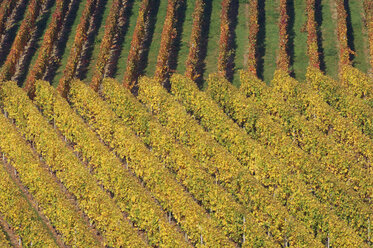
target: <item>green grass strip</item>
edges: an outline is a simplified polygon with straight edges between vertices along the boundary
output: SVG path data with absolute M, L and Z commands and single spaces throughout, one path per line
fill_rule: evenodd
M 247 69 L 248 44 L 249 40 L 248 41 L 249 27 L 249 4 L 247 0 L 239 0 L 238 12 L 237 19 L 237 24 L 235 32 L 236 53 L 235 56 L 235 70 L 233 78 L 233 85 L 240 86 L 239 70 L 243 69 L 243 70 Z
M 125 36 L 121 46 L 121 50 L 117 65 L 116 66 L 116 72 L 114 76 L 114 78 L 121 82 L 123 81 L 125 70 L 126 72 L 127 58 L 131 47 L 131 43 L 133 35 L 136 25 L 138 16 L 138 12 L 142 1 L 135 0 L 132 7 L 131 14 L 129 18 L 128 28 L 126 32 L 125 31 Z
M 263 78 L 266 83 L 268 83 L 272 80 L 276 66 L 279 42 L 279 29 L 278 27 L 279 13 L 278 9 L 279 5 L 278 1 L 265 1 L 265 21 L 264 25 L 265 29 L 265 38 L 264 42 L 265 44 L 265 48 L 263 72 Z
M 322 40 L 322 45 L 325 64 L 325 70 L 326 74 L 337 80 L 338 74 L 338 63 L 339 59 L 338 50 L 337 44 L 338 44 L 336 29 L 337 10 L 335 4 L 331 4 L 335 0 L 326 0 L 322 2 L 322 22 L 321 26 Z M 320 14 L 319 12 L 315 14 Z
M 113 1 L 114 0 L 107 0 L 105 4 L 104 5 L 104 12 L 102 16 L 101 22 L 99 24 L 98 31 L 95 37 L 94 41 L 93 45 L 92 43 L 93 48 L 91 56 L 89 60 L 89 64 L 87 68 L 87 72 L 85 76 L 85 78 L 81 78 L 81 80 L 86 79 L 85 81 L 90 82 L 92 77 L 95 70 L 96 61 L 99 54 L 99 53 L 101 42 L 105 33 L 105 23 L 110 11 Z
M 153 76 L 156 68 L 157 59 L 159 48 L 160 48 L 161 36 L 163 28 L 164 21 L 166 17 L 168 1 L 166 0 L 159 0 L 159 6 L 157 14 L 155 19 L 154 30 L 152 41 L 150 46 L 148 55 L 147 66 L 145 70 L 145 75 L 149 76 Z
M 60 61 L 60 65 L 57 70 L 51 83 L 56 88 L 60 80 L 64 73 L 64 70 L 66 66 L 70 53 L 70 51 L 73 46 L 74 41 L 77 27 L 80 22 L 80 16 L 81 16 L 86 4 L 87 0 L 81 0 L 73 23 L 70 30 L 66 44 L 65 49 Z
M 180 42 L 180 47 L 178 53 L 178 61 L 177 65 L 176 70 L 179 73 L 184 74 L 186 69 L 186 63 L 185 65 L 188 56 L 189 50 L 189 44 L 191 36 L 193 23 L 193 14 L 195 6 L 195 0 L 188 0 L 190 1 L 185 1 L 185 14 L 184 12 L 185 17 L 184 21 L 182 25 L 182 30 Z
M 220 25 L 221 5 L 221 1 L 216 0 L 214 1 L 210 1 L 213 3 L 207 4 L 206 3 L 206 7 L 208 10 L 208 6 L 211 5 L 211 12 L 208 37 L 207 52 L 205 60 L 205 65 L 204 78 L 205 80 L 208 76 L 208 75 L 214 72 L 217 72 L 218 59 L 219 55 L 219 49 L 220 29 Z
M 30 61 L 30 64 L 26 67 L 28 68 L 23 68 L 28 71 L 26 72 L 25 73 L 25 77 L 22 79 L 25 80 L 30 72 L 30 69 L 32 69 L 34 65 L 39 53 L 40 53 L 40 48 L 42 45 L 45 34 L 52 20 L 53 14 L 55 12 L 56 8 L 56 2 L 54 2 L 50 9 L 49 9 L 45 15 L 49 15 L 45 23 L 45 18 L 43 18 L 37 22 L 37 28 L 41 28 L 42 27 L 44 29 L 41 36 L 39 37 L 34 46 L 34 49 L 36 49 L 36 51 L 33 55 Z M 24 86 L 24 83 L 26 82 L 22 82 L 22 86 Z
M 364 26 L 363 20 L 362 18 L 364 14 L 363 1 L 349 1 L 349 8 L 350 12 L 351 24 L 353 32 L 353 36 L 354 50 L 356 53 L 354 60 L 354 66 L 365 73 L 367 73 L 369 69 L 368 50 L 368 41 L 367 30 Z
M 293 69 L 295 77 L 298 81 L 304 81 L 305 79 L 306 70 L 308 65 L 309 59 L 307 53 L 307 31 L 305 26 L 307 21 L 306 8 L 306 1 L 302 0 L 293 0 L 294 6 L 294 29 L 293 27 L 294 33 L 294 58 Z

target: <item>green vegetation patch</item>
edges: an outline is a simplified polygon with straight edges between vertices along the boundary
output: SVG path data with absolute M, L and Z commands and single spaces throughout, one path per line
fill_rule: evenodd
M 243 70 L 247 69 L 247 60 L 248 46 L 249 22 L 248 17 L 249 19 L 249 4 L 247 0 L 239 0 L 238 10 L 237 17 L 237 24 L 235 32 L 235 42 L 236 48 L 235 59 L 234 64 L 235 62 L 235 69 L 233 79 L 233 85 L 240 86 L 239 70 L 243 69 Z
M 323 54 L 325 65 L 325 70 L 326 74 L 336 79 L 338 75 L 338 63 L 339 59 L 338 52 L 338 42 L 337 38 L 336 27 L 337 11 L 333 0 L 326 0 L 321 2 L 322 14 L 321 12 L 322 18 L 321 30 L 322 38 L 322 42 Z M 316 15 L 320 15 L 320 13 L 316 13 Z
M 208 37 L 207 52 L 205 60 L 205 66 L 204 79 L 206 80 L 209 74 L 217 71 L 219 52 L 220 28 L 221 3 L 221 1 L 214 0 L 210 4 L 206 3 L 206 11 L 211 11 L 211 16 L 209 22 L 209 32 Z M 208 9 L 211 5 L 211 10 Z
M 69 32 L 64 52 L 60 61 L 60 65 L 57 70 L 51 83 L 54 87 L 57 87 L 60 79 L 62 78 L 70 53 L 71 49 L 73 46 L 74 41 L 77 27 L 80 22 L 80 16 L 82 16 L 83 11 L 87 2 L 87 0 L 82 0 L 79 4 L 77 12 L 75 16 L 74 21 L 71 27 L 71 31 Z
M 180 45 L 178 53 L 178 60 L 176 70 L 179 73 L 184 74 L 186 69 L 186 63 L 189 52 L 189 44 L 191 36 L 193 23 L 193 14 L 195 6 L 195 0 L 187 0 L 189 1 L 185 1 L 185 17 L 184 21 L 182 25 L 182 32 L 180 41 Z
M 93 44 L 92 43 L 93 48 L 92 52 L 87 69 L 87 74 L 86 72 L 85 78 L 81 78 L 81 80 L 86 79 L 87 82 L 90 82 L 92 78 L 93 74 L 95 70 L 96 61 L 99 54 L 101 42 L 104 36 L 105 32 L 105 26 L 106 20 L 109 14 L 111 7 L 113 3 L 113 0 L 107 0 L 105 3 L 104 8 L 104 12 L 102 16 L 101 22 L 97 25 L 100 25 L 97 27 L 98 31 L 97 35 L 95 37 Z
M 266 83 L 268 83 L 272 80 L 276 67 L 276 63 L 278 51 L 279 41 L 279 27 L 278 29 L 279 11 L 278 9 L 279 5 L 279 0 L 274 0 L 272 1 L 265 1 L 265 21 L 264 25 L 265 31 L 265 38 L 264 43 L 265 47 L 263 73 L 263 78 Z
M 147 62 L 147 66 L 145 70 L 145 75 L 149 76 L 153 76 L 156 68 L 157 59 L 159 48 L 160 48 L 161 38 L 163 27 L 164 21 L 166 17 L 168 1 L 166 0 L 159 0 L 159 6 L 157 14 L 155 18 L 154 31 L 151 44 L 149 48 L 148 58 Z
M 368 52 L 368 39 L 366 27 L 364 25 L 363 20 L 364 10 L 363 5 L 363 1 L 359 1 L 355 0 L 356 1 L 349 1 L 348 6 L 349 4 L 349 11 L 352 30 L 352 36 L 354 46 L 353 48 L 356 53 L 354 60 L 354 66 L 365 73 L 367 73 L 369 69 Z
M 135 27 L 137 22 L 138 13 L 142 1 L 140 0 L 135 0 L 133 4 L 131 13 L 129 17 L 129 19 L 128 28 L 124 35 L 123 41 L 121 45 L 121 49 L 120 54 L 117 65 L 116 66 L 116 72 L 114 76 L 115 80 L 116 78 L 120 83 L 123 80 L 125 71 L 126 71 L 127 59 L 129 51 L 131 47 L 131 43 Z

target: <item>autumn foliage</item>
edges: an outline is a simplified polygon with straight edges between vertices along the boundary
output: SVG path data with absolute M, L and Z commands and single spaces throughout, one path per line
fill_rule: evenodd
M 68 2 L 64 0 L 58 0 L 56 3 L 56 9 L 52 16 L 52 20 L 44 36 L 43 42 L 40 48 L 40 51 L 36 61 L 27 78 L 25 86 L 25 90 L 29 92 L 29 94 L 33 99 L 35 88 L 35 80 L 42 79 L 46 69 L 49 63 L 50 58 L 52 54 L 54 46 L 58 37 L 58 34 L 63 24 L 63 21 L 67 10 L 67 6 Z
M 320 60 L 318 50 L 317 24 L 315 18 L 315 0 L 307 0 L 306 10 L 307 14 L 307 46 L 307 52 L 309 59 L 309 64 L 311 67 L 319 69 L 320 67 Z
M 12 45 L 11 50 L 4 64 L 1 69 L 0 74 L 0 81 L 10 80 L 14 74 L 16 70 L 16 66 L 20 58 L 23 53 L 28 42 L 32 36 L 32 32 L 35 28 L 37 17 L 39 16 L 39 12 L 42 6 L 45 2 L 45 0 L 32 0 L 28 6 L 25 18 L 24 18 L 17 34 L 15 40 Z
M 90 19 L 95 9 L 96 4 L 98 0 L 87 0 L 86 4 L 80 19 L 80 23 L 78 25 L 75 36 L 73 45 L 68 59 L 67 64 L 64 70 L 63 75 L 59 82 L 57 90 L 62 94 L 62 96 L 66 97 L 70 87 L 69 85 L 71 81 L 75 77 L 77 68 L 84 45 L 87 40 L 87 33 L 90 23 Z
M 221 8 L 220 22 L 221 20 L 220 27 L 220 32 L 219 49 L 218 68 L 218 72 L 223 76 L 227 78 L 229 75 L 229 69 L 232 65 L 232 55 L 235 51 L 230 48 L 231 42 L 231 38 L 232 34 L 231 27 L 230 11 L 233 0 L 223 0 L 221 4 L 222 10 Z
M 132 39 L 131 43 L 131 47 L 127 59 L 127 65 L 125 74 L 123 82 L 124 86 L 128 88 L 132 88 L 136 84 L 137 80 L 140 75 L 140 69 L 141 57 L 143 49 L 144 42 L 146 38 L 152 1 L 150 0 L 143 0 L 139 11 L 136 25 Z
M 340 70 L 340 73 L 344 66 L 351 65 L 351 63 L 350 56 L 355 53 L 350 48 L 348 42 L 347 18 L 347 13 L 345 9 L 344 2 L 344 0 L 336 0 L 337 14 L 337 34 L 339 45 L 339 72 Z
M 288 52 L 288 33 L 287 33 L 289 17 L 287 11 L 287 0 L 280 0 L 279 13 L 280 11 L 279 24 L 278 22 L 279 28 L 279 52 L 277 56 L 277 69 L 280 69 L 286 72 L 289 72 L 290 60 L 290 58 Z
M 189 46 L 189 52 L 188 57 L 186 61 L 186 70 L 185 75 L 189 78 L 193 80 L 197 80 L 202 77 L 201 72 L 202 62 L 200 56 L 201 56 L 202 34 L 203 29 L 204 21 L 205 4 L 203 0 L 196 0 L 195 7 L 193 15 L 193 21 L 192 32 L 190 41 Z
M 179 1 L 175 0 L 168 0 L 168 4 L 167 8 L 166 19 L 165 19 L 162 32 L 160 48 L 158 53 L 156 69 L 155 73 L 155 77 L 159 79 L 162 83 L 166 80 L 171 72 L 170 63 L 170 58 L 172 54 L 173 50 L 173 42 L 177 35 L 176 22 L 177 24 L 177 7 L 183 4 L 184 0 Z
M 110 58 L 110 51 L 113 45 L 115 35 L 118 31 L 118 21 L 120 10 L 123 5 L 128 4 L 128 1 L 115 0 L 110 10 L 109 15 L 106 20 L 105 29 L 105 33 L 103 38 L 101 42 L 98 58 L 96 62 L 94 74 L 90 84 L 92 88 L 96 91 L 98 90 L 101 82 L 105 74 L 105 69 L 107 65 Z
M 259 29 L 258 18 L 258 0 L 250 0 L 249 3 L 249 21 L 248 19 L 249 24 L 248 45 L 248 63 L 247 61 L 248 71 L 250 72 L 254 75 L 258 74 L 256 69 L 257 63 L 256 53 L 257 49 L 257 37 Z
M 5 25 L 8 18 L 11 13 L 14 9 L 17 3 L 17 0 L 3 0 L 0 5 L 0 34 L 2 34 L 3 33 L 5 29 Z

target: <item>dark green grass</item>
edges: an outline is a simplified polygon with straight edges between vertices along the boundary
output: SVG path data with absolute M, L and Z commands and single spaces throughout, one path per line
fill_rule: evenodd
M 322 3 L 322 21 L 321 28 L 322 40 L 323 56 L 325 64 L 325 73 L 333 78 L 337 79 L 338 75 L 338 63 L 339 59 L 337 46 L 338 44 L 336 29 L 336 19 L 337 17 L 335 8 L 332 13 L 331 4 L 331 0 L 323 0 Z
M 302 82 L 305 78 L 306 71 L 308 64 L 309 59 L 307 53 L 307 32 L 305 26 L 307 21 L 306 10 L 306 2 L 303 0 L 294 0 L 294 25 L 293 29 L 294 33 L 294 38 L 293 63 L 294 61 L 292 68 L 296 79 Z
M 263 80 L 268 84 L 273 78 L 274 72 L 276 68 L 276 63 L 278 51 L 279 41 L 279 30 L 278 26 L 279 14 L 278 8 L 279 4 L 278 0 L 265 1 L 265 24 L 264 22 L 265 30 L 265 38 L 264 43 L 265 47 L 263 71 Z
M 138 12 L 142 1 L 140 0 L 135 0 L 131 9 L 130 14 L 131 12 L 129 19 L 128 28 L 126 32 L 124 33 L 124 37 L 123 41 L 121 45 L 121 49 L 117 65 L 116 64 L 116 68 L 115 79 L 116 79 L 120 82 L 122 82 L 126 68 L 128 54 L 131 46 L 131 43 L 138 16 Z
M 42 34 L 39 38 L 35 44 L 34 49 L 36 49 L 36 50 L 31 57 L 29 65 L 25 69 L 25 73 L 22 79 L 23 83 L 22 84 L 23 86 L 25 82 L 24 81 L 25 80 L 32 69 L 38 56 L 40 52 L 40 49 L 38 49 L 42 46 L 44 38 L 45 32 L 47 31 L 52 20 L 53 14 L 55 11 L 56 7 L 56 3 L 55 0 L 53 6 L 44 14 L 47 15 L 47 19 L 45 23 L 45 18 L 42 18 L 42 19 L 38 21 L 37 26 L 42 26 L 43 30 L 42 29 Z
M 363 23 L 362 16 L 364 12 L 363 5 L 363 0 L 349 0 L 349 8 L 350 18 L 352 30 L 350 38 L 352 37 L 353 48 L 356 53 L 353 61 L 355 67 L 362 71 L 366 73 L 369 69 L 368 54 L 368 42 L 367 31 Z
M 158 52 L 160 47 L 162 30 L 163 30 L 163 26 L 167 11 L 167 7 L 168 1 L 166 0 L 160 0 L 159 2 L 159 6 L 157 14 L 155 19 L 156 21 L 154 25 L 154 31 L 151 44 L 148 51 L 147 65 L 145 69 L 145 73 L 143 73 L 147 76 L 154 76 L 155 71 L 156 67 Z
M 235 62 L 235 68 L 233 78 L 233 85 L 240 86 L 239 70 L 243 70 L 247 69 L 247 56 L 249 27 L 248 24 L 249 5 L 247 0 L 239 0 L 237 20 L 237 25 L 235 31 L 235 45 L 236 47 L 234 64 Z
M 93 47 L 91 56 L 85 77 L 80 79 L 84 80 L 83 79 L 88 83 L 90 82 L 94 72 L 97 58 L 99 54 L 101 42 L 103 38 L 105 31 L 105 26 L 106 20 L 109 14 L 113 1 L 114 0 L 108 0 L 105 5 L 104 12 L 102 16 L 101 23 L 99 23 L 98 32 L 96 36 L 92 45 Z
M 195 0 L 188 0 L 186 2 L 185 15 L 185 19 L 182 26 L 182 32 L 180 42 L 180 47 L 178 53 L 178 60 L 176 70 L 177 73 L 184 74 L 186 69 L 186 65 L 185 64 L 188 56 L 189 50 L 189 44 L 191 36 L 192 29 L 193 23 L 193 14 L 195 6 Z
M 209 31 L 208 36 L 207 51 L 205 61 L 205 66 L 204 77 L 205 81 L 208 77 L 208 75 L 214 72 L 217 72 L 218 59 L 219 55 L 219 50 L 220 28 L 220 24 L 221 4 L 221 0 L 214 0 L 211 4 L 211 16 L 209 22 Z M 206 86 L 205 84 L 204 87 Z
M 69 32 L 65 48 L 64 53 L 61 58 L 60 65 L 57 70 L 53 78 L 52 83 L 53 86 L 57 88 L 59 81 L 63 75 L 63 72 L 66 66 L 70 53 L 72 47 L 74 42 L 77 27 L 80 21 L 80 18 L 85 7 L 87 1 L 85 0 L 81 0 L 83 1 L 80 1 L 78 9 L 73 23 L 71 29 L 71 31 Z

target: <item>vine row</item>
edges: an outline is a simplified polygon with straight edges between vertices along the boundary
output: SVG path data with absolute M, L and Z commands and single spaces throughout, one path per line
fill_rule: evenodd
M 221 186 L 214 177 L 204 170 L 203 166 L 199 165 L 199 162 L 193 158 L 189 150 L 185 146 L 178 144 L 171 134 L 162 126 L 130 92 L 119 85 L 113 79 L 108 79 L 103 82 L 102 94 L 112 109 L 125 125 L 128 125 L 143 141 L 147 145 L 152 148 L 152 151 L 158 158 L 163 163 L 175 173 L 177 178 L 206 208 L 210 209 L 210 214 L 219 219 L 222 226 L 234 241 L 240 242 L 242 237 L 245 237 L 244 245 L 259 247 L 259 245 L 266 247 L 274 246 L 273 245 L 263 229 L 257 227 L 256 223 L 253 216 L 245 211 L 243 206 L 237 203 L 235 198 Z M 215 195 L 210 193 L 215 191 Z M 245 223 L 242 222 L 245 218 Z
M 35 103 L 41 110 L 44 116 L 53 122 L 69 142 L 73 144 L 74 150 L 82 155 L 83 159 L 88 163 L 96 180 L 101 182 L 106 189 L 113 193 L 113 197 L 122 211 L 127 213 L 132 221 L 139 227 L 147 232 L 149 243 L 155 245 L 162 247 L 188 247 L 184 240 L 184 238 L 168 221 L 165 213 L 154 200 L 152 196 L 130 172 L 126 170 L 119 159 L 115 157 L 103 143 L 98 139 L 96 135 L 70 107 L 66 100 L 61 97 L 46 81 L 38 81 L 36 85 L 36 92 Z
M 13 82 L 5 82 L 0 91 L 0 95 L 1 103 L 9 118 L 14 119 L 18 129 L 28 141 L 34 144 L 35 148 L 49 166 L 56 176 L 76 198 L 81 208 L 91 220 L 95 222 L 96 226 L 104 235 L 106 244 L 112 246 L 120 246 L 147 247 L 147 245 L 128 221 L 124 217 L 114 202 L 97 184 L 96 181 L 73 152 L 68 148 L 55 131 L 28 98 L 26 94 L 22 89 L 17 87 Z
M 133 169 L 137 176 L 141 178 L 145 183 L 147 187 L 159 201 L 165 210 L 172 212 L 173 216 L 176 220 L 187 233 L 189 238 L 195 243 L 203 239 L 203 243 L 209 246 L 219 246 L 234 247 L 234 245 L 223 233 L 218 227 L 217 221 L 209 216 L 196 202 L 175 179 L 173 175 L 160 163 L 139 138 L 135 136 L 130 128 L 121 124 L 115 115 L 105 103 L 97 97 L 97 94 L 83 83 L 79 81 L 74 81 L 68 98 L 73 107 L 87 122 L 97 133 L 106 144 L 110 146 L 120 159 L 126 159 L 129 167 Z

